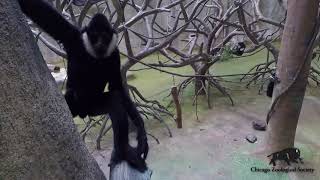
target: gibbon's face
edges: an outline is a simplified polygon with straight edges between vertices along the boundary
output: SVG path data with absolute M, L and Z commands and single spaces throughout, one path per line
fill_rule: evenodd
M 107 19 L 103 14 L 96 14 L 92 19 L 83 35 L 83 38 L 85 46 L 89 54 L 96 58 L 104 58 L 110 56 L 115 49 L 117 45 L 117 36 L 111 25 Z

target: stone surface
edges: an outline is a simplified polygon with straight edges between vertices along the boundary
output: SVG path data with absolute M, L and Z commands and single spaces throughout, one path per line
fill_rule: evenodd
M 112 170 L 112 172 L 110 175 L 110 180 L 149 180 L 151 179 L 152 171 L 148 169 L 148 170 L 143 173 L 140 172 L 130 167 L 130 166 L 127 162 L 123 161 L 115 166 Z
M 252 122 L 252 125 L 255 130 L 265 131 L 267 126 L 265 121 L 260 120 L 256 120 Z
M 246 140 L 251 143 L 255 143 L 257 141 L 257 137 L 256 136 L 252 134 L 248 134 L 246 137 Z
M 17 1 L 7 0 L 1 0 L 0 3 L 0 107 L 0 180 L 20 179 L 29 180 L 38 180 L 42 179 L 51 180 L 65 180 L 69 179 L 86 180 L 104 180 L 106 179 L 98 164 L 91 155 L 77 130 L 67 105 L 61 93 L 58 89 L 43 59 L 26 22 L 25 18 L 20 11 Z

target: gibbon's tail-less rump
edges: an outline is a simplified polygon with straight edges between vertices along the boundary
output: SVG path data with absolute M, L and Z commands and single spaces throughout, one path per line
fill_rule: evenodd
M 143 171 L 147 169 L 145 161 L 148 153 L 148 146 L 146 133 L 143 120 L 140 115 L 134 103 L 133 103 L 123 85 L 120 69 L 120 58 L 119 51 L 117 47 L 117 37 L 116 33 L 107 19 L 103 14 L 98 14 L 94 15 L 88 26 L 82 29 L 75 27 L 62 17 L 56 10 L 43 0 L 18 0 L 22 11 L 35 23 L 57 41 L 62 44 L 67 54 L 68 63 L 67 72 L 68 77 L 66 87 L 65 99 L 73 116 L 78 116 L 82 117 L 100 115 L 108 113 L 112 121 L 112 126 L 114 134 L 114 151 L 112 154 L 111 165 L 115 164 L 122 160 L 126 160 L 134 167 L 140 171 Z M 139 131 L 137 132 L 138 148 L 131 147 L 128 142 L 128 114 Z M 105 87 L 108 83 L 109 92 L 104 92 Z

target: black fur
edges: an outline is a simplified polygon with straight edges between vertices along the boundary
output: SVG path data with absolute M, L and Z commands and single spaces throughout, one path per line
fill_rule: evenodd
M 280 82 L 276 75 L 277 74 L 273 71 L 272 70 L 271 74 L 267 88 L 266 94 L 268 97 L 272 97 L 273 96 L 273 92 L 275 84 L 275 83 L 279 83 Z
M 211 55 L 214 56 L 218 54 L 221 50 L 221 48 L 215 48 L 211 50 Z
M 274 85 L 274 81 L 270 80 L 268 84 L 266 94 L 268 97 L 272 97 L 273 93 Z
M 234 54 L 238 56 L 242 56 L 245 50 L 246 46 L 244 42 L 238 42 L 232 49 L 232 54 Z
M 95 15 L 87 27 L 83 29 L 79 29 L 68 22 L 53 8 L 49 4 L 42 0 L 19 0 L 22 11 L 41 28 L 63 45 L 68 57 L 67 75 L 68 75 L 65 98 L 73 116 L 79 115 L 80 117 L 101 115 L 108 113 L 111 117 L 114 134 L 114 150 L 111 162 L 113 164 L 117 163 L 122 160 L 126 160 L 134 167 L 141 171 L 147 170 L 145 160 L 148 153 L 148 144 L 143 120 L 122 84 L 122 80 L 120 70 L 120 58 L 119 51 L 116 47 L 109 56 L 103 56 L 109 46 L 113 35 L 115 33 L 105 16 L 101 14 Z M 138 129 L 138 136 L 137 134 L 138 145 L 137 150 L 128 144 L 128 114 Z M 87 33 L 89 39 L 92 45 L 96 56 L 94 56 L 88 52 L 84 44 L 83 37 L 83 33 Z M 105 87 L 109 82 L 109 92 L 104 92 Z

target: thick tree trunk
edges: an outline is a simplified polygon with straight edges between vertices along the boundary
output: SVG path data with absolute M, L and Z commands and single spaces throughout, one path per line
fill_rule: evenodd
M 103 173 L 96 162 L 90 154 L 76 129 L 66 103 L 47 67 L 43 59 L 31 33 L 21 13 L 16 1 L 8 0 L 1 0 L 0 3 L 0 107 L 0 179 L 22 179 L 26 180 L 30 179 L 34 180 L 43 179 L 75 179 L 79 180 L 84 179 L 93 179 L 98 180 L 106 179 Z
M 285 148 L 292 147 L 294 146 L 295 133 L 302 104 L 305 92 L 310 64 L 310 56 L 306 59 L 306 55 L 312 39 L 313 33 L 317 19 L 318 6 L 319 0 L 292 0 L 288 2 L 288 11 L 287 18 L 281 44 L 280 53 L 277 70 L 277 77 L 279 78 L 280 82 L 275 88 L 273 96 L 273 101 L 293 80 L 300 67 L 304 64 L 300 73 L 293 85 L 288 90 L 278 101 L 275 107 L 275 110 L 270 120 L 268 129 L 267 142 L 271 152 L 275 152 Z

